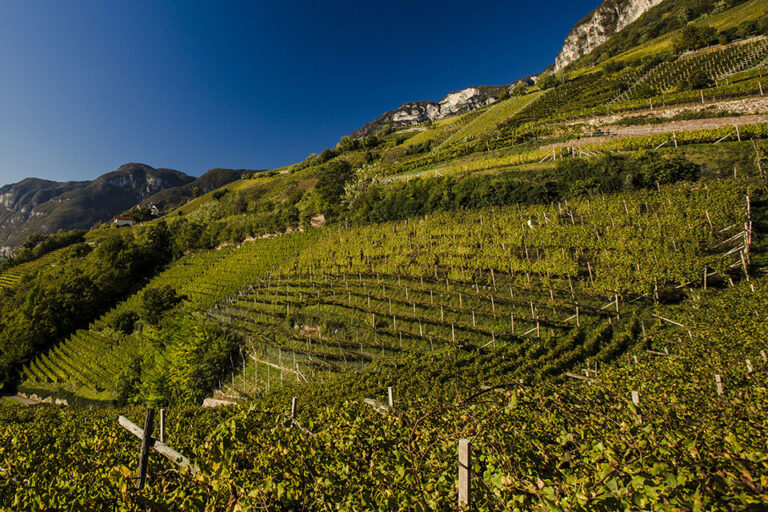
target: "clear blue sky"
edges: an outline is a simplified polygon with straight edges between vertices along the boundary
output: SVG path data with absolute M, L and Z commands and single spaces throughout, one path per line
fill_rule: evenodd
M 199 175 L 212 167 L 271 168 L 302 160 L 306 155 L 334 145 L 344 135 L 406 101 L 437 100 L 449 92 L 469 86 L 505 84 L 549 66 L 571 27 L 597 5 L 600 0 L 500 1 L 473 2 L 443 1 L 336 2 L 224 1 L 0 0 L 0 186 L 30 176 L 64 181 L 92 179 L 127 162 L 140 162 Z

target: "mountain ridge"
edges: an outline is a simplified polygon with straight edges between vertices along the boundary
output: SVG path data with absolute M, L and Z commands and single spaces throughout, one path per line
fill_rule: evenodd
M 3 252 L 7 253 L 32 233 L 48 234 L 61 229 L 82 229 L 107 220 L 112 216 L 163 190 L 180 186 L 192 182 L 195 178 L 182 172 L 170 169 L 156 169 L 144 164 L 128 163 L 91 181 L 58 182 L 36 178 L 28 178 L 17 183 L 0 187 L 0 244 Z
M 652 8 L 666 0 L 605 0 L 584 18 L 577 23 L 566 38 L 563 46 L 555 60 L 555 72 L 559 71 L 580 58 L 588 54 L 635 21 Z
M 445 118 L 465 113 L 498 101 L 500 93 L 509 89 L 510 85 L 502 85 L 500 86 L 474 86 L 452 92 L 437 101 L 418 101 L 408 102 L 393 110 L 387 112 L 353 132 L 351 136 L 356 139 L 375 134 L 387 126 L 396 129 L 413 126 L 426 121 L 438 121 Z

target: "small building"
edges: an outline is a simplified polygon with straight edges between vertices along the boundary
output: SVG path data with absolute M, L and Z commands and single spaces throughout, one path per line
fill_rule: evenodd
M 151 215 L 154 217 L 159 217 L 161 214 L 160 210 L 156 205 L 152 205 L 151 208 Z
M 132 226 L 136 221 L 135 217 L 129 216 L 115 216 L 113 220 L 115 226 L 118 227 L 128 226 Z

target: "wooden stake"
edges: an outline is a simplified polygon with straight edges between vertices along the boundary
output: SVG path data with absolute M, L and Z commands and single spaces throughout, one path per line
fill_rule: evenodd
M 744 252 L 740 252 L 739 254 L 740 254 L 742 264 L 745 275 L 746 281 L 749 282 L 750 280 L 747 268 L 746 260 L 745 259 Z
M 763 178 L 763 171 L 758 147 L 756 142 L 753 138 L 753 146 L 755 150 L 756 156 L 757 164 L 761 178 Z
M 138 490 L 143 489 L 145 483 L 147 470 L 149 449 L 152 438 L 152 433 L 154 426 L 154 408 L 149 408 L 146 414 L 141 447 L 138 471 L 135 485 Z
M 635 390 L 631 391 L 631 397 L 632 401 L 635 406 L 639 406 L 640 404 L 640 400 L 638 391 L 633 391 Z
M 747 358 L 745 362 L 746 364 L 747 370 L 747 374 L 750 375 L 753 373 L 753 368 L 750 360 L 748 359 Z
M 291 403 L 290 416 L 292 420 L 295 419 L 296 411 L 296 409 L 297 397 L 292 397 Z
M 180 467 L 186 467 L 195 475 L 199 474 L 199 468 L 188 459 L 178 452 L 174 450 L 165 444 L 152 439 L 151 444 L 153 449 Z M 144 431 L 139 427 L 123 416 L 119 416 L 118 421 L 119 425 L 127 430 L 138 439 L 143 440 L 144 436 Z
M 390 408 L 390 409 L 394 409 L 394 400 L 393 389 L 392 387 L 388 387 L 388 404 Z
M 458 447 L 458 504 L 460 509 L 469 509 L 471 498 L 471 442 L 467 439 L 460 439 Z
M 160 409 L 159 422 L 159 436 L 158 438 L 161 443 L 165 443 L 165 411 L 164 409 Z
M 718 396 L 719 395 L 723 395 L 723 388 L 722 384 L 721 377 L 719 374 L 715 374 L 716 388 Z

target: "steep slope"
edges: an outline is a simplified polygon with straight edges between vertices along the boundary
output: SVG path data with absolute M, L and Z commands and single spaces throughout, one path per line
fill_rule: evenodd
M 90 182 L 78 182 L 58 183 L 34 178 L 0 188 L 0 245 L 11 247 L 20 243 L 31 233 L 53 233 L 60 229 L 87 229 L 96 223 L 105 221 L 147 197 L 169 188 L 178 187 L 194 181 L 194 178 L 178 171 L 166 169 L 156 169 L 143 164 L 130 163 L 125 165 Z
M 599 7 L 578 23 L 567 37 L 564 46 L 556 58 L 555 68 L 557 72 L 579 58 L 587 54 L 605 42 L 611 37 L 639 18 L 643 14 L 656 5 L 660 4 L 663 0 L 605 0 Z

